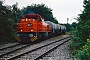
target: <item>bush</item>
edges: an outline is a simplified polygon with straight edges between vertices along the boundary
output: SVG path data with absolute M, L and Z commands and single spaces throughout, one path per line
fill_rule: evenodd
M 78 59 L 85 60 L 90 60 L 90 39 L 87 39 L 87 43 L 79 50 L 77 52 L 76 56 Z

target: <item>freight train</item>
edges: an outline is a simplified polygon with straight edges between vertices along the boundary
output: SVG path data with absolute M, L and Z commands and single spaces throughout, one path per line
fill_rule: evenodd
M 37 41 L 44 40 L 44 39 L 52 37 L 57 35 L 64 34 L 65 34 L 66 27 L 62 25 L 53 23 L 53 22 L 48 21 L 44 21 L 40 15 L 36 14 L 29 14 L 25 15 L 23 19 L 20 19 L 19 23 L 16 24 L 16 33 L 17 33 L 15 37 L 15 41 L 16 40 L 21 43 L 31 43 Z

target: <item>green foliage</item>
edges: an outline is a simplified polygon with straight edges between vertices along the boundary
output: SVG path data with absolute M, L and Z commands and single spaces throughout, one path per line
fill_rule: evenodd
M 44 19 L 46 21 L 51 21 L 55 23 L 58 23 L 58 21 L 54 18 L 52 13 L 52 9 L 47 6 L 44 5 L 46 4 L 33 4 L 30 6 L 25 7 L 27 8 L 23 8 L 24 14 L 25 15 L 26 14 L 33 13 L 41 15 Z
M 78 36 L 83 39 L 83 41 L 87 42 L 86 41 L 86 39 L 89 38 L 90 34 L 90 29 L 89 31 L 90 27 L 90 1 L 86 0 L 84 0 L 84 5 L 83 5 L 84 7 L 84 11 L 82 12 L 83 13 L 78 15 L 80 16 L 78 20 L 79 21 L 78 25 L 77 30 L 81 32 L 77 32 L 80 34 Z
M 69 32 L 75 29 L 74 28 L 71 24 L 64 24 L 66 27 L 66 31 Z
M 77 27 L 77 23 L 75 22 L 73 22 L 72 25 L 75 30 Z
M 81 15 L 80 13 L 79 16 L 78 21 L 79 21 L 77 25 L 77 28 L 75 29 L 77 29 L 75 33 L 74 32 L 74 36 L 72 40 L 72 44 L 70 45 L 71 49 L 73 55 L 77 57 L 78 59 L 83 60 L 90 60 L 90 0 L 84 0 L 84 6 L 83 4 L 84 8 L 84 10 Z M 89 39 L 88 40 L 88 38 L 89 38 Z M 83 48 L 82 49 L 82 47 L 83 47 Z
M 17 3 L 12 5 L 12 10 L 11 8 L 12 12 L 11 10 L 12 16 L 12 21 L 13 19 L 16 24 L 16 22 L 20 22 L 19 21 L 23 16 L 23 11 L 22 10 L 18 8 L 18 3 L 16 2 Z
M 89 31 L 90 27 L 90 21 L 86 21 L 85 23 L 81 24 L 79 22 L 78 28 L 77 26 L 78 32 L 78 37 L 82 38 L 84 42 L 85 41 L 86 43 L 86 39 L 89 38 L 90 34 L 90 29 Z M 79 31 L 80 31 L 80 32 L 79 33 Z
M 14 23 L 11 19 L 12 15 L 10 10 L 6 8 L 8 7 L 4 6 L 3 7 L 3 3 L 0 3 L 0 43 L 6 41 L 6 42 L 10 41 L 14 39 Z M 2 2 L 1 0 L 0 2 Z
M 82 24 L 83 23 L 90 19 L 90 1 L 88 0 L 84 0 L 84 6 L 83 4 L 84 10 L 82 13 L 81 15 L 80 13 L 80 23 L 82 20 Z
M 78 59 L 85 60 L 90 60 L 90 39 L 87 39 L 87 43 L 79 50 L 77 52 L 76 56 Z

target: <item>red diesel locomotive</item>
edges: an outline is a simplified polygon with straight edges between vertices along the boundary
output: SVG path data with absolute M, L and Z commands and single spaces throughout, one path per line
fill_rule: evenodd
M 49 21 L 43 21 L 42 17 L 40 15 L 36 14 L 28 14 L 26 15 L 25 15 L 23 19 L 20 19 L 20 22 L 16 24 L 16 31 L 17 33 L 15 37 L 16 40 L 21 43 L 28 43 L 32 42 L 39 41 L 52 36 L 52 34 L 56 34 L 57 33 L 58 34 L 65 33 L 65 28 L 66 30 L 65 26 L 59 25 L 60 24 L 55 24 Z

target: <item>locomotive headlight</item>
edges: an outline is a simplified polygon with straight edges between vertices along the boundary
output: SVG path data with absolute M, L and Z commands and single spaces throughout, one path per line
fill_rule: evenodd
M 33 37 L 33 34 L 29 34 L 29 37 Z
M 22 30 L 21 31 L 22 33 Z
M 27 17 L 26 20 L 27 21 L 28 21 Z
M 28 27 L 31 27 L 33 25 L 29 23 L 28 22 Z
M 20 37 L 20 34 L 16 34 L 17 37 Z
M 31 31 L 33 31 L 32 29 Z

